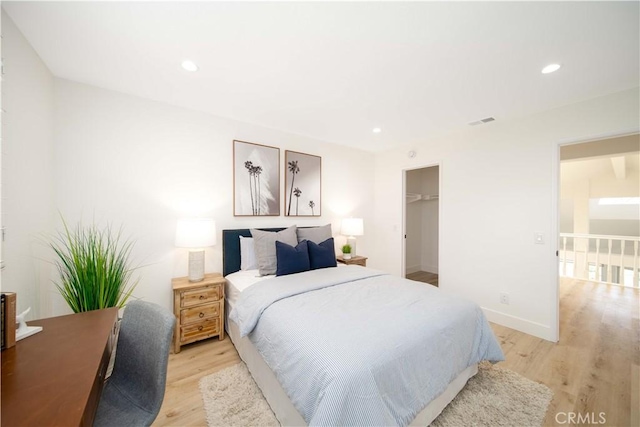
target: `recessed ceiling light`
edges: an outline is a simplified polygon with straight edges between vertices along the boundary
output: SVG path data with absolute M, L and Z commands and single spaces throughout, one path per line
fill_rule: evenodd
M 541 72 L 544 74 L 547 74 L 552 73 L 556 71 L 561 68 L 561 65 L 559 64 L 549 64 L 543 68 Z
M 193 62 L 189 60 L 186 60 L 182 62 L 182 68 L 188 71 L 192 71 L 193 72 L 198 70 L 198 66 Z
M 380 133 L 382 131 L 381 128 L 375 127 L 377 128 L 373 128 L 372 132 L 375 133 Z

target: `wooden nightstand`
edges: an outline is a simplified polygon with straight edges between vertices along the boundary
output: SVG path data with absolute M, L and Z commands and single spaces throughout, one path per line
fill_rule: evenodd
M 222 341 L 224 337 L 224 291 L 225 279 L 218 273 L 206 274 L 204 279 L 199 282 L 189 282 L 188 277 L 174 278 L 172 282 L 174 295 L 174 312 L 176 319 L 174 335 L 174 353 L 179 353 L 182 345 L 216 336 Z
M 351 265 L 355 265 L 366 266 L 367 257 L 359 256 L 354 256 L 350 259 L 344 259 L 342 255 L 338 255 L 337 257 L 337 261 L 344 264 Z

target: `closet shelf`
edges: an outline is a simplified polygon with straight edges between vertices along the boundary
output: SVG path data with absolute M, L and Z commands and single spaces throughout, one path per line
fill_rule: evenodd
M 419 201 L 426 201 L 437 200 L 439 199 L 439 195 L 420 194 L 414 193 L 407 193 L 406 196 L 406 203 L 411 203 Z

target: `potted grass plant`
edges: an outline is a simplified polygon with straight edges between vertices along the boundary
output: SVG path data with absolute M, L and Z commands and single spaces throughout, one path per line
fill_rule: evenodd
M 347 260 L 352 258 L 351 253 L 351 246 L 348 244 L 346 244 L 342 246 L 343 258 Z
M 131 274 L 137 267 L 131 267 L 129 259 L 133 245 L 132 241 L 122 238 L 122 227 L 115 234 L 109 225 L 102 230 L 95 225 L 87 226 L 78 225 L 71 230 L 63 218 L 63 230 L 48 243 L 56 255 L 55 263 L 60 276 L 55 285 L 69 306 L 75 313 L 111 307 L 123 307 L 140 279 L 132 280 Z

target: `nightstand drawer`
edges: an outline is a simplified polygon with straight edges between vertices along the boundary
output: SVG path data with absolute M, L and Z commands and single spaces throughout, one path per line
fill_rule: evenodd
M 217 318 L 207 319 L 198 323 L 181 327 L 180 341 L 185 342 L 198 340 L 218 335 L 220 332 L 220 317 Z
M 207 304 L 196 307 L 181 310 L 180 315 L 180 321 L 182 325 L 188 324 L 215 317 L 220 317 L 221 310 L 220 308 L 221 302 L 211 304 Z
M 215 287 L 210 287 L 181 292 L 181 307 L 188 307 L 209 302 L 217 301 L 221 299 L 221 286 L 213 286 Z

